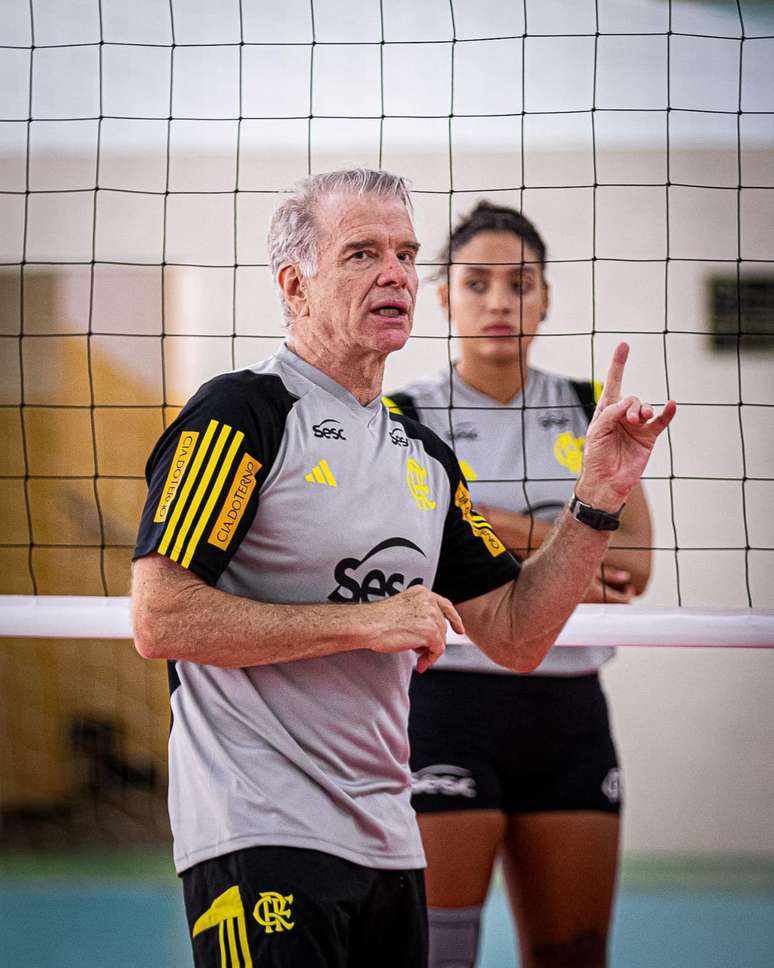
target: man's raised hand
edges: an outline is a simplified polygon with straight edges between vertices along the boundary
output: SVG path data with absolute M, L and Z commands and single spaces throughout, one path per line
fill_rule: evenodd
M 649 405 L 632 395 L 621 398 L 621 389 L 625 367 L 629 352 L 629 345 L 622 341 L 615 349 L 600 399 L 586 435 L 582 470 L 576 490 L 579 499 L 597 508 L 616 512 L 625 501 L 631 489 L 641 477 L 657 439 L 670 423 L 676 412 L 676 402 L 668 400 L 659 414 Z

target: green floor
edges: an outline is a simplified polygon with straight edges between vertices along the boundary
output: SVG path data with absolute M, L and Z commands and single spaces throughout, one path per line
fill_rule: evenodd
M 179 887 L 168 856 L 154 851 L 129 855 L 111 853 L 51 854 L 17 852 L 0 855 L 0 963 L 31 968 L 184 968 L 191 963 Z M 620 890 L 616 905 L 611 950 L 611 968 L 771 968 L 774 963 L 774 861 L 746 858 L 660 858 L 625 857 Z M 505 896 L 497 883 L 491 892 L 485 912 L 479 968 L 503 968 L 516 964 L 511 926 Z

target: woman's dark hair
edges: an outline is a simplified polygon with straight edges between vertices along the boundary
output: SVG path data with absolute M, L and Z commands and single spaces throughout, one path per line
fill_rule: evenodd
M 504 232 L 511 232 L 532 248 L 537 255 L 542 270 L 544 270 L 547 253 L 546 245 L 533 223 L 513 208 L 497 206 L 483 200 L 467 215 L 460 220 L 453 230 L 444 248 L 440 261 L 448 264 L 453 262 L 454 254 L 469 241 L 480 233 L 493 231 Z M 438 276 L 443 275 L 443 267 L 439 267 Z

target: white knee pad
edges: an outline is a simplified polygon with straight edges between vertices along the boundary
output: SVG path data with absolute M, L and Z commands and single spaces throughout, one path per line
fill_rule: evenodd
M 429 968 L 474 968 L 477 954 L 482 905 L 468 907 L 454 908 L 428 908 L 429 946 Z

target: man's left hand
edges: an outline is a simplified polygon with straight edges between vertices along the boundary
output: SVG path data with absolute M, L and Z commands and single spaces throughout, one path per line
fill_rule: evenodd
M 670 423 L 676 412 L 676 403 L 672 400 L 667 401 L 660 414 L 635 396 L 620 397 L 624 370 L 629 351 L 628 343 L 620 343 L 615 349 L 601 396 L 586 435 L 582 471 L 575 490 L 579 500 L 599 509 L 616 513 L 624 503 L 630 491 L 640 478 L 658 438 Z

